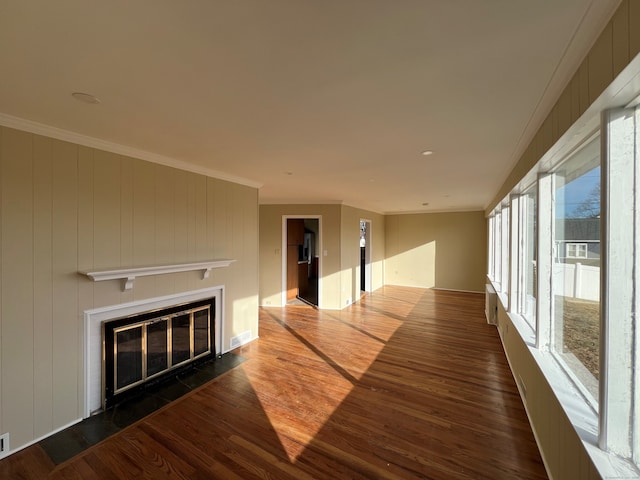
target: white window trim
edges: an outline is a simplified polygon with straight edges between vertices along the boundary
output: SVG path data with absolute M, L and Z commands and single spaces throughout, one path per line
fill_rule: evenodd
M 567 242 L 565 245 L 566 258 L 579 259 L 588 259 L 588 243 L 571 242 Z M 570 247 L 574 247 L 574 256 L 569 253 Z M 585 255 L 579 255 L 575 254 L 583 250 Z
M 633 420 L 640 412 L 634 412 L 634 362 L 634 343 L 632 335 L 636 306 L 635 277 L 633 257 L 637 257 L 634 222 L 638 205 L 635 193 L 635 168 L 635 113 L 628 109 L 614 109 L 603 112 L 601 141 L 602 149 L 602 205 L 601 218 L 603 233 L 601 241 L 601 324 L 600 347 L 602 366 L 600 388 L 600 427 L 599 444 L 602 449 L 626 457 L 638 457 L 638 439 L 633 439 Z

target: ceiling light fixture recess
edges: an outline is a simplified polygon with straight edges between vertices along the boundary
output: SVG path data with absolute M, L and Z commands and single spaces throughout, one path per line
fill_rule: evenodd
M 97 104 L 101 103 L 100 99 L 99 99 L 94 95 L 86 93 L 80 92 L 75 92 L 71 94 L 73 98 L 83 103 L 90 104 Z
M 428 156 L 433 154 L 434 152 L 431 150 L 425 150 L 424 152 L 423 150 L 421 154 L 424 156 Z

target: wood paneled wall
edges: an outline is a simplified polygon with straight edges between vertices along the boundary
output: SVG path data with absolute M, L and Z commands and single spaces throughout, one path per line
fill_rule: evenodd
M 605 90 L 640 51 L 640 0 L 623 0 L 549 114 L 545 121 L 492 202 L 485 211 L 487 215 L 578 119 Z M 514 378 L 520 377 L 527 386 L 528 398 L 524 399 L 533 429 L 536 435 L 551 478 L 573 478 L 596 479 L 601 478 L 586 449 L 550 387 L 527 345 L 515 334 L 516 330 L 507 314 L 500 307 L 499 320 L 504 331 L 509 324 L 513 335 L 503 343 L 513 369 Z
M 255 338 L 258 333 L 258 222 L 257 189 L 8 128 L 0 128 L 0 433 L 10 432 L 13 450 L 82 417 L 83 387 L 83 312 L 88 309 L 224 284 L 226 294 L 223 348 L 228 348 L 230 337 L 249 330 Z M 230 267 L 213 271 L 210 278 L 203 280 L 198 271 L 137 278 L 133 290 L 123 292 L 121 281 L 92 282 L 77 271 L 190 262 L 230 257 L 237 260 Z
M 623 0 L 620 5 L 567 85 L 534 137 L 485 212 L 487 216 L 493 209 L 518 183 L 534 166 L 542 157 L 580 117 L 594 101 L 598 98 L 620 73 L 640 51 L 640 2 L 636 0 Z

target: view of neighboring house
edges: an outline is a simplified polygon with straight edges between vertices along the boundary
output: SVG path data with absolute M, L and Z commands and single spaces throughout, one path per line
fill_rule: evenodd
M 556 221 L 556 262 L 571 264 L 580 263 L 584 265 L 599 266 L 600 262 L 600 218 L 570 218 Z

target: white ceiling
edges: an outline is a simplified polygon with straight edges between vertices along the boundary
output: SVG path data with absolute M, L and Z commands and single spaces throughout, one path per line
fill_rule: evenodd
M 383 213 L 483 209 L 495 194 L 620 0 L 170 0 L 110 1 L 64 0 L 0 0 L 0 110 L 4 124 L 17 117 L 107 142 L 105 148 L 131 147 L 151 158 L 260 187 L 260 203 L 343 203 Z M 98 105 L 86 105 L 71 98 L 71 92 L 88 92 L 102 100 Z M 435 151 L 431 156 L 420 155 L 426 149 Z

